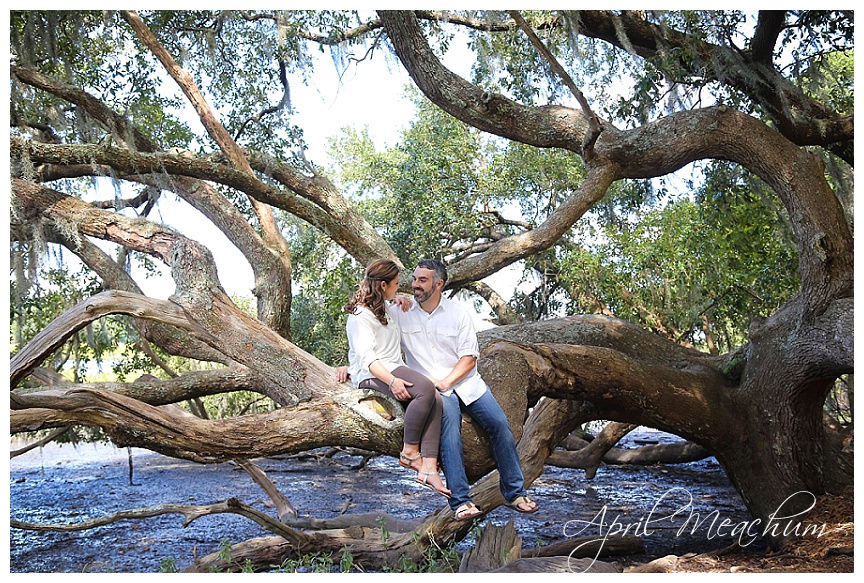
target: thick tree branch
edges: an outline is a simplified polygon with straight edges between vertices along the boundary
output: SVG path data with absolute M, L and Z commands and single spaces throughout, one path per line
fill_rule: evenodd
M 609 165 L 603 166 L 595 165 L 589 172 L 583 184 L 548 217 L 545 222 L 533 230 L 507 237 L 491 244 L 487 250 L 466 258 L 450 267 L 449 286 L 454 287 L 486 277 L 509 265 L 553 246 L 565 232 L 569 230 L 594 204 L 604 197 L 609 187 L 616 177 L 616 169 Z
M 645 465 L 687 463 L 701 460 L 711 456 L 710 452 L 704 447 L 685 441 L 675 443 L 644 446 L 636 449 L 611 449 L 602 455 L 602 463 L 607 464 L 622 464 Z M 565 451 L 557 450 L 551 454 L 547 461 L 548 464 L 563 467 L 585 469 L 588 480 L 592 478 L 601 460 L 597 458 L 596 453 L 587 447 L 576 451 Z
M 174 176 L 170 181 L 154 180 L 143 176 L 141 180 L 153 186 L 172 190 L 212 221 L 241 252 L 249 262 L 255 276 L 255 293 L 259 300 L 258 311 L 260 319 L 285 337 L 290 333 L 290 292 L 290 270 L 286 271 L 280 258 L 269 251 L 265 243 L 239 211 L 207 183 L 183 176 Z M 12 67 L 13 75 L 23 82 L 62 98 L 82 108 L 111 131 L 118 143 L 125 144 L 133 152 L 155 153 L 161 150 L 132 124 L 91 95 L 31 70 L 20 67 Z M 95 160 L 84 161 L 79 167 L 62 160 L 36 163 L 51 164 L 52 169 L 58 168 L 71 170 L 67 176 L 93 176 L 101 172 Z M 50 176 L 43 177 L 54 179 L 59 177 L 55 169 Z M 127 173 L 133 175 L 139 173 L 137 169 Z
M 166 408 L 150 406 L 135 399 L 111 392 L 86 389 L 14 395 L 9 425 L 16 430 L 35 420 L 31 412 L 37 413 L 42 424 L 77 423 L 102 427 L 117 446 L 141 447 L 166 455 L 202 463 L 215 463 L 305 451 L 343 442 L 345 431 L 350 430 L 356 445 L 365 449 L 397 455 L 401 445 L 401 416 L 388 420 L 373 412 L 368 402 L 384 403 L 393 411 L 398 410 L 397 406 L 378 394 L 357 390 L 348 390 L 328 398 L 276 411 L 217 420 L 204 420 Z M 27 430 L 34 431 L 42 426 L 31 426 Z
M 636 12 L 628 11 L 617 14 L 610 11 L 578 11 L 573 17 L 578 21 L 580 34 L 603 40 L 616 47 L 634 51 L 645 59 L 662 54 L 675 55 L 674 48 L 684 49 L 681 53 L 699 55 L 696 63 L 705 65 L 691 72 L 701 77 L 720 79 L 749 96 L 767 111 L 783 135 L 797 145 L 819 145 L 836 150 L 833 146 L 854 143 L 854 116 L 839 116 L 823 104 L 809 97 L 798 87 L 779 73 L 765 54 L 778 25 L 775 14 L 765 19 L 754 40 L 753 54 L 741 53 L 733 48 L 695 41 L 692 36 L 669 28 L 655 25 Z M 850 147 L 837 151 L 849 164 L 854 164 Z M 681 59 L 678 64 L 688 70 L 693 66 L 689 60 Z
M 553 105 L 532 107 L 521 105 L 500 95 L 484 91 L 445 68 L 431 50 L 412 11 L 379 11 L 380 16 L 395 52 L 418 87 L 435 104 L 466 123 L 487 132 L 539 147 L 558 147 L 581 153 L 582 139 L 589 127 L 589 123 L 583 113 L 575 109 Z
M 194 108 L 208 133 L 218 145 L 229 161 L 230 165 L 246 175 L 253 176 L 253 172 L 243 151 L 217 119 L 205 98 L 195 84 L 190 74 L 181 68 L 134 11 L 120 11 L 124 18 L 151 52 L 157 57 L 171 77 L 175 80 Z M 280 262 L 282 268 L 287 276 L 282 282 L 287 286 L 281 290 L 286 300 L 290 301 L 291 294 L 290 290 L 291 258 L 289 247 L 276 222 L 271 207 L 252 197 L 251 202 L 263 233 L 262 238 L 269 249 Z M 290 322 L 283 322 L 284 327 L 290 326 Z
M 201 335 L 206 334 L 203 329 L 195 325 L 177 305 L 171 302 L 152 299 L 145 296 L 118 291 L 103 292 L 80 303 L 56 318 L 32 338 L 26 345 L 13 355 L 10 364 L 10 387 L 14 387 L 62 345 L 73 334 L 92 322 L 112 313 L 125 313 L 139 318 L 152 319 Z
M 262 170 L 266 168 L 281 182 L 301 193 L 302 197 L 270 186 L 254 177 L 223 165 L 198 158 L 168 153 L 136 153 L 125 149 L 96 146 L 59 146 L 12 139 L 9 146 L 14 156 L 30 159 L 33 163 L 54 164 L 81 164 L 94 163 L 111 167 L 118 173 L 155 185 L 167 186 L 159 175 L 185 176 L 224 184 L 268 204 L 287 211 L 317 227 L 360 261 L 364 262 L 383 257 L 395 258 L 392 250 L 376 231 L 344 201 L 326 180 L 309 178 L 287 167 L 277 169 L 266 165 L 266 160 L 260 162 Z M 209 211 L 204 213 L 218 222 L 221 210 L 229 210 L 228 218 L 238 212 L 222 197 L 207 187 L 187 190 L 187 196 L 197 206 Z M 272 275 L 265 269 L 256 271 L 256 282 Z M 251 253 L 255 250 L 247 245 L 243 247 Z M 254 260 L 254 254 L 246 256 Z M 326 211 L 318 205 L 325 205 Z M 283 287 L 277 293 L 284 293 Z
M 730 382 L 720 369 L 722 361 L 707 354 L 683 347 L 621 320 L 597 315 L 574 317 L 495 328 L 480 333 L 482 354 L 478 364 L 480 372 L 491 387 L 501 390 L 518 386 L 528 389 L 530 403 L 540 396 L 591 401 L 597 410 L 595 419 L 616 420 L 659 428 L 670 427 L 671 420 L 663 415 L 674 416 L 677 429 L 673 432 L 686 438 L 697 432 L 693 424 L 701 416 L 722 419 L 721 409 L 711 410 L 723 397 L 723 392 Z
M 786 11 L 774 10 L 763 10 L 759 12 L 757 25 L 750 44 L 750 49 L 752 57 L 755 61 L 766 63 L 771 63 L 773 56 L 773 50 L 780 33 L 785 25 Z
M 218 283 L 212 256 L 205 248 L 173 232 L 143 220 L 132 220 L 115 213 L 99 210 L 81 201 L 22 180 L 13 179 L 13 195 L 25 220 L 49 220 L 77 230 L 82 234 L 112 241 L 159 258 L 171 267 L 177 291 L 170 299 L 184 310 L 189 321 L 183 327 L 195 337 L 259 374 L 267 388 L 266 394 L 282 405 L 310 398 L 315 387 L 324 392 L 339 390 L 332 369 L 289 342 L 257 320 L 250 317 L 232 303 Z
M 20 226 L 26 229 L 37 227 L 46 241 L 51 241 L 61 244 L 77 256 L 102 279 L 107 288 L 142 295 L 140 288 L 127 272 L 112 258 L 100 248 L 85 237 L 74 238 L 71 234 L 50 224 L 38 225 L 28 223 Z M 191 337 L 184 331 L 168 324 L 157 321 L 133 318 L 134 325 L 142 338 L 153 342 L 170 354 L 225 364 L 230 362 L 223 353 L 214 349 L 202 342 Z
M 50 385 L 46 387 L 20 388 L 12 390 L 13 396 L 28 395 L 40 393 L 59 396 L 70 390 L 97 390 L 117 393 L 154 406 L 177 403 L 198 397 L 241 390 L 261 392 L 262 388 L 258 386 L 259 379 L 245 368 L 236 365 L 219 369 L 187 372 L 165 380 L 152 378 L 145 380 L 139 379 L 132 383 L 110 382 L 101 382 L 66 384 L 60 388 Z
M 12 65 L 11 70 L 12 76 L 18 80 L 29 85 L 48 92 L 80 107 L 107 129 L 117 143 L 136 151 L 154 151 L 159 148 L 142 132 L 125 118 L 118 115 L 99 100 L 86 92 L 30 69 Z
M 122 16 L 136 33 L 144 44 L 150 51 L 162 64 L 168 73 L 176 82 L 198 114 L 199 118 L 210 136 L 218 145 L 233 167 L 248 174 L 253 174 L 242 150 L 218 120 L 204 97 L 195 84 L 191 75 L 178 65 L 171 55 L 163 47 L 135 11 L 121 11 Z
M 530 394 L 539 392 L 559 398 L 588 400 L 599 409 L 601 418 L 625 421 L 669 431 L 691 440 L 702 440 L 722 437 L 730 420 L 722 418 L 723 378 L 719 372 L 690 366 L 683 368 L 662 366 L 650 361 L 629 357 L 611 348 L 555 344 L 526 346 L 496 342 L 485 351 L 486 358 L 510 362 L 519 359 L 524 361 L 530 369 L 535 384 L 528 387 Z
M 599 433 L 597 437 L 583 448 L 579 450 L 581 460 L 586 471 L 586 478 L 593 479 L 601 462 L 609 451 L 625 436 L 638 426 L 628 423 L 610 422 L 604 426 L 603 430 Z M 554 457 L 556 452 L 553 452 L 550 458 Z

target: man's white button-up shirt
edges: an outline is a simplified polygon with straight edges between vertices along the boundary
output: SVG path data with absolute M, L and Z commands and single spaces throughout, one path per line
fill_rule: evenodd
M 412 307 L 404 313 L 398 305 L 389 306 L 389 315 L 398 322 L 401 333 L 401 344 L 407 366 L 430 377 L 442 379 L 448 375 L 463 356 L 479 357 L 479 347 L 473 321 L 465 307 L 449 299 L 442 297 L 439 305 L 430 313 L 425 312 L 416 301 L 412 301 Z M 483 395 L 488 388 L 475 367 L 464 378 L 442 394 L 449 395 L 454 391 L 466 405 Z

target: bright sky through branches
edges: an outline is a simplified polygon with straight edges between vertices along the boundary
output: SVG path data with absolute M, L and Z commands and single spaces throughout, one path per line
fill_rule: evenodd
M 372 58 L 351 65 L 341 74 L 328 52 L 318 53 L 313 75 L 308 84 L 290 80 L 291 105 L 295 113 L 293 122 L 302 127 L 308 147 L 306 158 L 321 167 L 327 164 L 327 140 L 340 134 L 343 127 L 353 127 L 359 131 L 365 128 L 376 146 L 381 149 L 395 145 L 415 115 L 414 103 L 406 95 L 405 89 L 411 82 L 407 73 L 395 57 L 384 53 L 385 49 L 379 49 Z M 208 247 L 214 256 L 221 285 L 230 296 L 251 297 L 255 280 L 249 263 L 221 231 L 196 210 L 167 192 L 159 202 L 158 215 L 153 218 Z M 165 299 L 174 292 L 174 284 L 165 266 L 160 264 L 161 277 L 146 278 L 134 268 L 132 274 L 147 296 Z M 448 67 L 467 78 L 471 61 L 466 51 L 459 51 L 462 45 L 454 42 L 444 60 Z M 486 279 L 503 297 L 509 297 L 515 287 L 510 269 Z M 477 327 L 486 327 L 482 320 L 486 313 L 477 317 Z M 188 123 L 193 127 L 199 122 L 192 118 Z
M 309 147 L 305 157 L 319 166 L 327 165 L 326 140 L 339 134 L 343 127 L 368 128 L 369 134 L 379 148 L 394 145 L 414 114 L 414 106 L 404 93 L 404 87 L 410 80 L 404 69 L 397 62 L 387 62 L 382 53 L 357 65 L 352 64 L 340 79 L 336 67 L 326 51 L 318 54 L 314 75 L 307 86 L 296 80 L 290 80 L 291 104 L 295 113 L 294 122 L 302 127 Z M 254 285 L 251 267 L 242 255 L 213 224 L 185 203 L 168 194 L 160 202 L 160 214 L 157 219 L 185 235 L 207 246 L 214 255 L 222 286 L 229 295 L 250 296 Z M 136 277 L 146 295 L 164 299 L 173 292 L 173 283 L 161 265 L 164 276 L 159 278 L 144 279 Z M 197 120 L 191 120 L 190 125 L 194 126 Z

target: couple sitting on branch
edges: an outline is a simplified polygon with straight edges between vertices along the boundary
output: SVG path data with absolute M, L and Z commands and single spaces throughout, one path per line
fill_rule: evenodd
M 478 344 L 473 322 L 465 307 L 441 295 L 448 276 L 445 265 L 440 260 L 428 259 L 419 262 L 413 273 L 413 300 L 396 295 L 399 285 L 399 266 L 391 260 L 376 260 L 369 264 L 358 289 L 344 308 L 349 315 L 346 327 L 349 344 L 349 366 L 337 368 L 337 378 L 341 383 L 350 377 L 355 387 L 378 390 L 405 404 L 403 447 L 399 457 L 399 465 L 417 471 L 416 482 L 446 497 L 457 521 L 472 519 L 483 513 L 471 500 L 463 458 L 461 427 L 463 410 L 488 434 L 499 473 L 500 489 L 507 506 L 522 513 L 533 513 L 539 508 L 526 494 L 523 475 L 513 435 L 504 412 L 477 371 Z M 438 472 L 439 451 L 447 485 L 443 483 Z

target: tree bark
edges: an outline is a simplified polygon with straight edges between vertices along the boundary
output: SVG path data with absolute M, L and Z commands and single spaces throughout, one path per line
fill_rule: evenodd
M 486 526 L 473 547 L 462 556 L 458 573 L 479 573 L 493 571 L 513 561 L 521 556 L 522 540 L 518 535 L 512 522 L 512 520 L 502 527 L 492 524 Z

